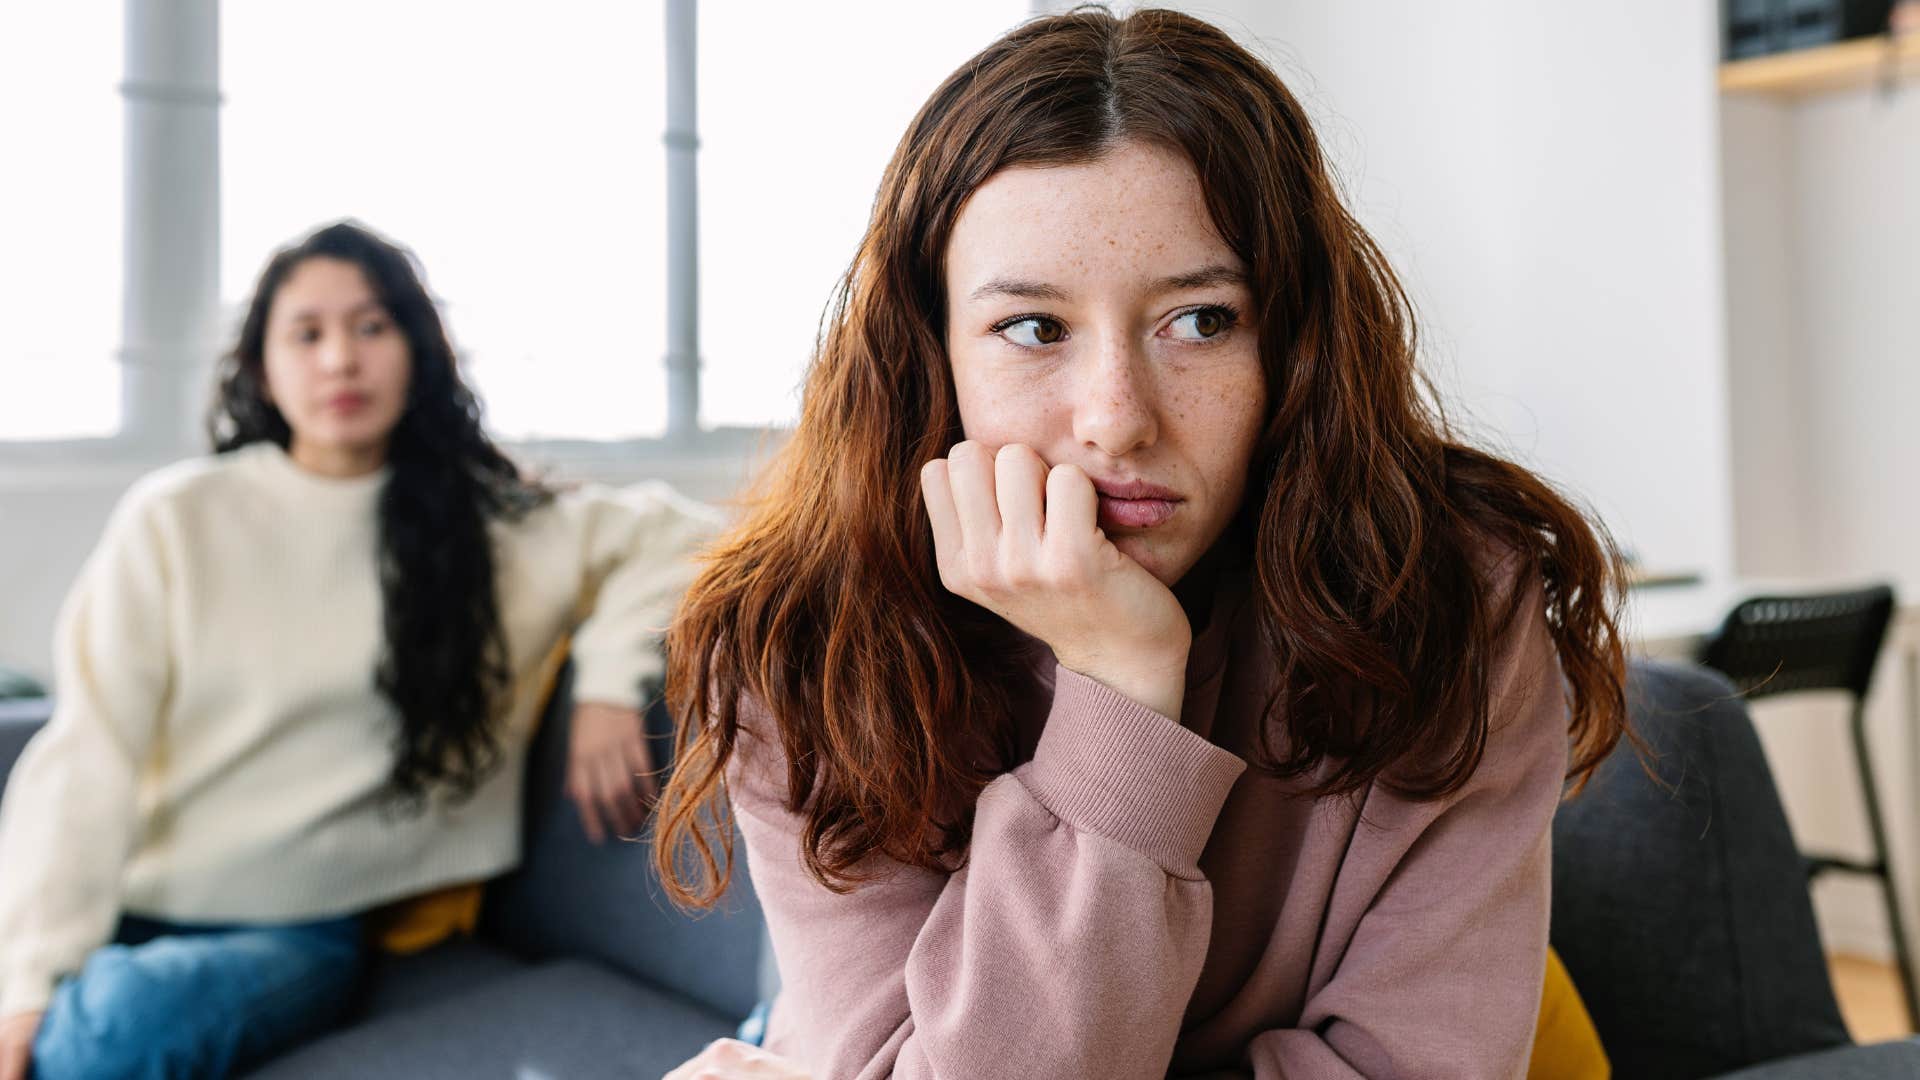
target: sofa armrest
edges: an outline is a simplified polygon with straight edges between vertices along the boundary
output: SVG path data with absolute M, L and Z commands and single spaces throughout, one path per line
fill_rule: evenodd
M 43 726 L 51 715 L 53 701 L 49 698 L 0 700 L 0 796 L 4 795 L 7 778 L 29 739 Z
M 1849 1046 L 1792 1057 L 1724 1075 L 1720 1080 L 1890 1080 L 1920 1076 L 1920 1038 L 1866 1045 Z
M 1552 939 L 1589 1011 L 1618 1077 L 1705 1076 L 1846 1046 L 1850 1041 L 1830 983 L 1802 866 L 1764 754 L 1741 698 L 1723 678 L 1698 667 L 1634 661 L 1627 687 L 1633 725 L 1656 753 L 1651 777 L 1630 743 L 1623 740 L 1580 795 L 1560 805 L 1553 826 Z

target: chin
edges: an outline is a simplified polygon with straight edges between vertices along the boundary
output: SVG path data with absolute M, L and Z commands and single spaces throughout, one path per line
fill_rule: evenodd
M 1172 588 L 1196 561 L 1168 548 L 1173 545 L 1155 541 L 1142 534 L 1129 534 L 1113 539 L 1115 546 L 1124 554 L 1138 563 L 1163 584 Z
M 339 429 L 321 432 L 313 441 L 316 446 L 323 447 L 331 452 L 358 455 L 383 449 L 383 439 L 377 435 L 356 428 L 348 430 Z

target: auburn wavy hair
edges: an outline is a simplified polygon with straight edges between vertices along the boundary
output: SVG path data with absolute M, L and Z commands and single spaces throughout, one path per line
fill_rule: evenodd
M 852 888 L 871 854 L 942 870 L 964 858 L 975 795 L 1012 762 L 1011 700 L 1023 683 L 1013 629 L 940 585 L 918 472 L 963 438 L 944 342 L 944 250 L 968 196 L 1003 168 L 1084 164 L 1133 139 L 1178 151 L 1195 167 L 1214 226 L 1247 267 L 1270 410 L 1251 465 L 1242 520 L 1251 533 L 1256 620 L 1278 670 L 1259 769 L 1311 781 L 1316 795 L 1350 793 L 1378 780 L 1419 799 L 1456 792 L 1478 765 L 1488 740 L 1494 655 L 1522 596 L 1494 597 L 1485 570 L 1489 550 L 1516 555 L 1524 579 L 1538 576 L 1567 688 L 1574 779 L 1583 780 L 1626 731 L 1618 555 L 1604 531 L 1529 471 L 1455 440 L 1418 370 L 1411 304 L 1380 250 L 1346 209 L 1304 111 L 1271 69 L 1213 25 L 1173 11 L 1084 9 L 1026 22 L 959 67 L 920 109 L 886 167 L 862 243 L 829 308 L 806 380 L 801 419 L 738 525 L 712 553 L 669 634 L 669 700 L 677 715 L 676 765 L 656 812 L 655 858 L 671 896 L 685 905 L 711 904 L 725 888 L 733 862 L 724 773 L 740 739 L 743 704 L 766 710 L 784 755 L 790 808 L 804 817 L 803 859 L 829 888 Z

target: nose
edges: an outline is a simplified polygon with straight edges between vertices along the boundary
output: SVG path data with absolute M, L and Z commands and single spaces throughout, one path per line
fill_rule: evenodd
M 358 344 L 351 332 L 337 330 L 325 335 L 318 351 L 321 370 L 329 374 L 341 375 L 354 373 L 358 366 Z
M 1116 458 L 1152 446 L 1157 437 L 1158 411 L 1149 360 L 1144 349 L 1124 334 L 1103 335 L 1092 352 L 1077 390 L 1073 421 L 1075 439 L 1083 446 Z

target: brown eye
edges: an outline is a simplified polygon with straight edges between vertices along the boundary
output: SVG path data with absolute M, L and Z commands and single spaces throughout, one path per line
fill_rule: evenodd
M 1219 337 L 1232 328 L 1235 322 L 1235 315 L 1232 310 L 1222 307 L 1205 307 L 1186 312 L 1176 317 L 1169 329 L 1171 336 L 1177 339 L 1191 341 L 1205 341 Z
M 1065 338 L 1065 328 L 1059 321 L 1043 316 L 1026 316 L 1001 324 L 994 329 L 1015 344 L 1028 347 L 1037 347 L 1055 344 Z

